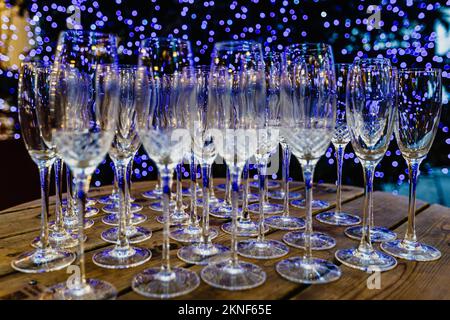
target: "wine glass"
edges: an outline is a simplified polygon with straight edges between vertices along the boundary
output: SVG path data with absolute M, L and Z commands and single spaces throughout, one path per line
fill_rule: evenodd
M 396 240 L 397 234 L 386 227 L 382 226 L 375 226 L 374 221 L 374 217 L 372 213 L 369 222 L 369 228 L 371 229 L 370 236 L 371 242 L 382 242 Z M 363 233 L 363 228 L 362 224 L 357 226 L 350 226 L 344 230 L 345 235 L 353 239 L 361 240 Z M 381 58 L 385 64 L 391 66 L 389 73 L 392 75 L 390 78 L 392 82 L 390 83 L 395 87 L 396 86 L 397 74 L 398 71 L 396 67 L 392 66 L 390 60 L 385 58 Z M 395 94 L 395 89 L 392 89 L 394 96 Z
M 76 237 L 71 234 L 64 227 L 62 203 L 62 177 L 63 163 L 60 157 L 56 156 L 53 166 L 55 175 L 55 188 L 56 192 L 55 207 L 55 220 L 53 224 L 50 220 L 49 225 L 48 240 L 51 247 L 58 248 L 74 248 L 77 244 Z M 49 103 L 49 91 L 51 67 L 51 63 L 40 62 L 36 62 L 33 69 L 34 77 L 34 89 L 36 109 L 41 110 L 45 108 L 45 105 Z M 40 248 L 42 246 L 39 235 L 33 241 L 31 245 L 36 248 Z M 38 111 L 36 115 L 38 122 L 40 114 Z
M 397 100 L 396 98 L 397 112 L 394 129 L 396 139 L 403 156 L 407 163 L 410 185 L 409 196 L 408 223 L 404 238 L 381 243 L 381 249 L 395 257 L 415 261 L 432 261 L 441 258 L 441 251 L 427 244 L 418 241 L 415 231 L 415 206 L 417 179 L 419 174 L 419 166 L 429 151 L 431 147 L 436 134 L 442 109 L 441 78 L 441 69 L 403 69 L 398 71 Z
M 194 77 L 181 72 L 182 68 L 193 65 L 192 55 L 190 42 L 174 38 L 150 38 L 142 42 L 139 57 L 139 65 L 147 67 L 145 72 L 140 73 L 140 82 L 143 86 L 140 98 L 142 102 L 138 104 L 138 133 L 144 147 L 151 158 L 157 165 L 163 184 L 163 212 L 164 218 L 162 264 L 160 268 L 149 268 L 136 275 L 132 281 L 132 287 L 135 292 L 148 297 L 161 298 L 169 298 L 185 294 L 190 292 L 199 286 L 200 280 L 196 273 L 190 270 L 170 265 L 169 237 L 170 215 L 169 205 L 173 171 L 190 149 L 190 139 L 185 117 L 186 103 L 195 103 L 195 86 L 192 81 Z
M 342 211 L 342 201 L 341 197 L 342 181 L 342 169 L 344 158 L 344 151 L 346 146 L 350 141 L 350 135 L 346 120 L 345 111 L 346 101 L 346 81 L 351 64 L 341 63 L 336 65 L 336 80 L 337 93 L 336 124 L 334 133 L 332 138 L 332 142 L 336 152 L 337 168 L 337 180 L 336 207 L 335 211 L 321 212 L 314 217 L 320 222 L 332 225 L 343 226 L 347 226 L 359 224 L 361 220 L 359 217 Z
M 276 52 L 267 52 L 264 57 L 265 63 L 266 103 L 260 106 L 262 108 L 257 110 L 258 114 L 262 116 L 263 127 L 258 130 L 257 139 L 257 148 L 255 154 L 255 158 L 257 162 L 259 179 L 259 232 L 256 239 L 248 239 L 239 241 L 237 246 L 239 254 L 245 257 L 259 259 L 269 259 L 278 258 L 286 255 L 289 251 L 288 247 L 280 241 L 264 238 L 264 216 L 267 211 L 272 209 L 267 207 L 268 203 L 264 204 L 266 199 L 266 186 L 267 164 L 274 150 L 278 147 L 280 122 L 280 90 L 282 66 L 281 55 Z
M 110 34 L 77 30 L 69 30 L 61 33 L 58 42 L 55 59 L 51 76 L 49 113 L 50 117 L 45 124 L 46 132 L 51 133 L 51 140 L 55 145 L 61 157 L 70 168 L 74 176 L 77 196 L 78 216 L 78 238 L 83 239 L 84 214 L 86 205 L 86 197 L 92 175 L 99 163 L 103 160 L 111 145 L 115 133 L 119 99 L 119 83 L 117 75 L 117 58 L 116 37 Z M 76 275 L 72 275 L 69 280 L 51 287 L 43 293 L 42 298 L 47 299 L 83 300 L 114 299 L 118 292 L 110 283 L 97 279 L 86 279 L 85 272 L 85 264 L 84 245 L 83 241 L 78 241 L 78 271 Z
M 210 264 L 201 271 L 201 278 L 208 284 L 214 287 L 229 290 L 241 290 L 256 287 L 264 283 L 266 276 L 265 272 L 258 266 L 252 263 L 239 261 L 237 253 L 236 225 L 238 214 L 238 201 L 240 190 L 241 173 L 246 162 L 256 151 L 256 130 L 263 127 L 261 116 L 256 112 L 265 106 L 265 91 L 264 66 L 261 45 L 253 41 L 228 41 L 215 43 L 212 55 L 211 72 L 209 79 L 208 104 L 208 112 L 209 126 L 216 134 L 216 146 L 220 155 L 224 158 L 229 169 L 232 183 L 232 210 L 233 232 L 231 236 L 231 257 L 225 261 Z
M 181 248 L 180 248 L 177 254 L 180 259 L 188 263 L 204 265 L 214 262 L 218 262 L 228 258 L 229 248 L 219 244 L 213 244 L 211 240 L 217 236 L 218 232 L 209 226 L 209 193 L 210 187 L 209 182 L 209 178 L 211 174 L 211 166 L 215 159 L 218 153 L 215 144 L 214 136 L 209 128 L 207 115 L 208 107 L 208 79 L 210 71 L 209 66 L 200 66 L 196 68 L 194 73 L 196 86 L 197 102 L 193 110 L 185 110 L 189 117 L 189 126 L 192 138 L 191 145 L 192 151 L 196 160 L 201 164 L 203 183 L 202 188 L 203 200 L 202 202 L 203 206 L 201 236 L 198 242 Z
M 312 257 L 312 249 L 320 250 L 332 248 L 335 244 L 334 238 L 322 233 L 313 232 L 312 223 L 312 187 L 313 175 L 315 166 L 328 147 L 334 130 L 336 109 L 336 91 L 334 63 L 331 46 L 323 43 L 293 44 L 286 49 L 287 76 L 283 77 L 282 92 L 282 134 L 301 164 L 305 183 L 306 203 L 306 228 L 305 232 L 293 231 L 288 233 L 282 238 L 286 243 L 304 248 L 306 253 L 301 257 L 293 257 L 280 261 L 276 266 L 277 272 L 283 277 L 293 282 L 313 284 L 318 283 L 325 283 L 337 280 L 341 275 L 340 268 L 328 260 Z
M 392 70 L 389 60 L 376 58 L 356 60 L 349 71 L 347 82 L 347 94 L 346 113 L 352 146 L 363 167 L 365 184 L 365 196 L 363 216 L 362 236 L 359 246 L 355 248 L 338 250 L 335 255 L 338 260 L 348 266 L 365 271 L 385 271 L 394 268 L 397 264 L 396 259 L 381 251 L 374 249 L 371 242 L 373 226 L 371 224 L 373 213 L 373 182 L 375 169 L 387 150 L 392 133 L 396 109 L 394 101 L 394 87 L 392 77 Z
M 47 144 L 44 139 L 45 133 L 43 133 L 39 125 L 38 115 L 40 107 L 47 107 L 48 103 L 48 95 L 45 97 L 38 96 L 42 91 L 37 92 L 37 88 L 48 85 L 47 79 L 40 76 L 39 73 L 48 71 L 47 67 L 41 63 L 36 62 L 34 63 L 25 63 L 21 65 L 19 77 L 18 97 L 19 119 L 23 139 L 28 152 L 33 161 L 38 166 L 40 178 L 41 196 L 41 226 L 39 246 L 35 249 L 21 254 L 11 262 L 12 268 L 18 271 L 28 273 L 35 273 L 48 272 L 65 268 L 73 262 L 76 258 L 74 254 L 61 248 L 52 246 L 49 241 L 48 219 L 49 213 L 49 183 L 52 166 L 56 158 L 56 147 L 52 144 Z
M 130 232 L 137 231 L 133 226 L 128 224 L 130 214 L 130 201 L 128 177 L 128 170 L 134 155 L 140 146 L 140 141 L 137 133 L 136 104 L 138 103 L 135 92 L 142 89 L 137 81 L 138 68 L 135 66 L 122 65 L 118 67 L 119 89 L 119 108 L 115 135 L 109 153 L 110 157 L 114 162 L 119 188 L 119 227 L 114 229 L 117 237 L 116 245 L 112 248 L 107 248 L 94 254 L 92 258 L 94 263 L 101 267 L 115 269 L 130 268 L 144 263 L 150 259 L 152 254 L 148 249 L 139 247 L 131 246 L 129 240 Z M 137 236 L 148 239 L 151 232 L 148 231 Z
M 277 142 L 282 142 L 283 154 L 283 164 L 282 168 L 283 172 L 283 190 L 269 191 L 273 194 L 281 194 L 284 201 L 282 215 L 277 215 L 270 217 L 264 219 L 264 223 L 273 228 L 284 230 L 297 230 L 305 228 L 305 222 L 303 218 L 290 216 L 289 213 L 289 199 L 293 197 L 299 197 L 300 193 L 289 192 L 289 184 L 288 180 L 289 174 L 289 168 L 291 153 L 288 145 L 279 132 Z M 272 116 L 271 122 L 276 122 L 279 128 L 282 112 L 281 89 L 282 77 L 286 76 L 285 68 L 286 68 L 284 59 L 282 53 L 275 52 L 266 53 L 266 68 L 267 98 L 269 107 L 268 110 L 271 110 Z

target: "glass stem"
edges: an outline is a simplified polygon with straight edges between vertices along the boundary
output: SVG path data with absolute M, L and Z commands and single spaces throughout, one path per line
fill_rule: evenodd
M 337 184 L 336 201 L 336 208 L 335 212 L 338 214 L 342 212 L 342 207 L 341 209 L 342 203 L 341 195 L 342 181 L 342 171 L 344 156 L 345 144 L 335 144 L 334 146 L 336 151 L 337 167 L 337 179 L 336 186 Z
M 211 172 L 209 180 L 209 197 L 212 198 L 214 197 L 215 198 L 214 186 L 214 182 L 212 172 L 212 170 L 211 171 Z M 212 168 L 212 166 L 211 164 L 211 170 Z
M 211 241 L 209 235 L 209 198 L 210 194 L 209 193 L 211 170 L 211 165 L 206 163 L 202 164 L 202 175 L 203 181 L 202 185 L 203 197 L 203 204 L 202 227 L 202 233 L 203 241 L 205 245 L 210 245 Z
M 264 241 L 264 206 L 267 189 L 266 191 L 266 175 L 268 159 L 263 156 L 258 162 L 258 166 L 259 188 L 259 217 L 258 236 L 257 241 Z
M 183 165 L 182 163 L 181 163 L 176 166 L 177 183 L 176 181 L 176 212 L 181 212 L 182 210 L 183 205 L 182 200 L 182 174 L 181 169 Z
M 126 168 L 126 177 L 127 191 L 126 212 L 125 216 L 126 220 L 126 229 L 131 228 L 132 226 L 132 219 L 133 215 L 131 211 L 131 200 L 130 202 L 131 196 L 131 189 L 132 179 L 131 181 L 132 174 L 133 160 L 136 153 L 129 159 L 129 163 Z M 120 215 L 119 218 L 120 220 Z
M 415 219 L 416 197 L 416 192 L 417 180 L 419 173 L 419 168 L 423 158 L 418 159 L 407 159 L 408 170 L 409 178 L 409 198 L 408 215 L 408 219 L 407 228 L 404 239 L 406 241 L 410 241 L 414 242 L 418 240 L 417 239 L 415 229 Z
M 78 265 L 80 270 L 79 277 L 78 276 L 75 281 L 76 288 L 81 289 L 86 286 L 85 264 L 84 243 L 85 242 L 81 240 L 84 238 L 84 214 L 86 206 L 86 199 L 89 188 L 90 181 L 91 179 L 91 175 L 86 173 L 84 170 L 80 170 L 80 171 L 76 173 L 75 178 L 77 207 L 78 219 L 78 228 L 77 233 L 79 241 L 78 242 L 78 251 L 77 255 L 78 259 Z
M 243 182 L 244 186 L 243 191 L 243 197 L 242 212 L 241 216 L 240 221 L 245 222 L 251 221 L 250 220 L 250 215 L 248 210 L 247 209 L 248 204 L 249 184 L 249 165 L 248 161 L 247 161 L 244 167 L 243 172 Z
M 63 162 L 61 158 L 57 157 L 54 163 L 55 183 L 55 192 L 56 196 L 55 205 L 55 230 L 58 232 L 63 232 L 64 230 L 63 219 L 62 214 L 62 186 L 63 166 Z
M 230 176 L 230 170 L 231 169 L 227 168 L 226 174 L 226 178 L 225 195 L 225 204 L 230 204 L 231 202 L 231 194 L 232 180 Z
M 231 245 L 231 262 L 233 267 L 237 267 L 239 262 L 238 263 L 237 242 L 237 218 L 239 205 L 240 181 L 242 169 L 236 166 L 230 169 L 230 173 L 232 184 L 232 222 Z
M 313 162 L 308 160 L 299 160 L 302 166 L 303 176 L 305 187 L 306 201 L 305 205 L 306 213 L 306 228 L 304 233 L 305 239 L 305 257 L 309 260 L 312 256 L 312 252 L 311 237 L 313 232 L 312 221 L 312 204 L 313 196 L 312 192 L 314 171 L 315 165 L 317 161 Z
M 75 221 L 77 221 L 76 212 L 76 200 L 74 187 L 74 183 L 70 170 L 68 166 L 66 166 L 67 199 L 66 204 L 66 213 L 64 218 L 65 222 L 66 222 L 71 225 Z
M 198 227 L 197 212 L 197 208 L 196 204 L 197 200 L 197 163 L 196 163 L 194 154 L 192 151 L 191 155 L 190 168 L 190 185 L 191 199 L 190 208 L 191 226 L 193 226 Z
M 291 154 L 291 150 L 287 144 L 281 144 L 282 148 L 283 157 L 282 168 L 282 173 L 284 196 L 283 203 L 284 201 L 284 209 L 283 216 L 285 217 L 289 217 L 289 170 Z
M 48 222 L 49 212 L 49 188 L 51 169 L 54 159 L 42 161 L 38 165 L 40 177 L 41 199 L 41 233 L 40 235 L 41 249 L 50 249 L 49 238 Z
M 119 198 L 118 197 L 119 189 L 118 184 L 117 173 L 116 175 L 117 170 L 116 170 L 114 162 L 113 162 L 114 180 L 113 188 L 111 196 L 114 200 Z M 113 204 L 117 204 L 117 202 L 113 202 Z
M 359 245 L 358 250 L 364 253 L 370 253 L 373 249 L 370 239 L 371 227 L 373 227 L 372 223 L 373 219 L 373 184 L 375 168 L 378 162 L 379 161 L 363 161 L 362 163 L 364 172 L 365 192 L 364 207 L 363 214 L 363 218 L 362 237 Z
M 163 193 L 162 197 L 163 201 L 163 212 L 164 218 L 163 233 L 162 260 L 161 271 L 167 274 L 171 272 L 170 259 L 170 242 L 169 238 L 170 226 L 170 199 L 172 183 L 172 173 L 167 166 L 164 166 L 160 172 Z
M 126 231 L 127 221 L 127 217 L 129 216 L 130 206 L 130 196 L 129 192 L 128 183 L 127 173 L 131 159 L 131 158 L 116 160 L 114 164 L 118 183 L 119 189 L 119 213 L 118 217 L 119 219 L 118 242 L 116 245 L 117 249 L 125 250 L 129 248 L 129 243 Z

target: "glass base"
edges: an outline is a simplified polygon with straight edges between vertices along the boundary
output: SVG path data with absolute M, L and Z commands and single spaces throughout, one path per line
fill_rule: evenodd
M 50 230 L 49 231 L 49 238 L 48 236 L 50 247 L 55 248 L 68 249 L 76 247 L 78 243 L 77 237 L 67 232 L 58 232 Z M 42 247 L 39 235 L 32 241 L 31 246 L 35 248 L 40 248 Z
M 171 226 L 188 225 L 190 224 L 190 220 L 191 218 L 189 214 L 184 212 L 182 213 L 170 213 L 169 217 Z M 158 223 L 164 224 L 166 220 L 165 217 L 167 216 L 163 215 L 159 215 L 156 219 Z M 197 216 L 197 222 L 200 221 L 200 216 Z
M 196 289 L 200 285 L 200 280 L 196 273 L 188 269 L 175 267 L 169 272 L 162 271 L 161 268 L 150 268 L 145 270 L 134 277 L 132 281 L 132 289 L 137 293 L 147 297 L 156 298 L 172 298 L 186 294 Z
M 18 271 L 26 273 L 40 273 L 54 271 L 62 269 L 68 266 L 75 260 L 76 256 L 75 254 L 64 250 L 51 248 L 43 249 L 38 248 L 32 251 L 26 252 L 21 254 L 11 262 L 12 268 Z
M 320 200 L 313 200 L 312 203 L 312 209 L 315 210 L 324 209 L 330 206 L 330 203 L 326 201 Z M 298 199 L 300 200 L 295 200 L 291 201 L 291 205 L 298 208 L 305 209 L 305 203 L 306 203 L 305 199 Z
M 191 197 L 191 195 L 190 188 L 182 188 L 182 196 L 187 197 Z M 199 187 L 198 186 L 196 190 L 197 194 L 197 197 L 202 197 L 202 189 Z
M 375 226 L 371 228 L 371 235 L 370 233 L 371 242 L 383 242 L 395 240 L 397 236 L 397 234 L 387 228 L 378 226 Z M 361 240 L 363 228 L 363 226 L 355 226 L 345 229 L 344 233 L 350 238 L 357 240 Z
M 215 264 L 211 264 L 205 267 L 201 272 L 201 277 L 205 283 L 213 287 L 232 291 L 249 289 L 257 287 L 263 284 L 266 279 L 266 274 L 263 269 L 256 265 L 251 263 L 240 261 L 234 266 L 230 261 L 225 261 Z
M 102 218 L 102 222 L 107 225 L 116 226 L 120 225 L 119 224 L 119 219 L 118 214 L 108 214 Z M 131 225 L 137 225 L 142 223 L 146 221 L 147 220 L 147 216 L 143 214 L 136 213 L 132 213 L 131 221 Z
M 209 201 L 209 205 L 210 209 L 214 207 L 223 203 L 225 202 L 223 201 L 225 200 L 216 198 L 216 201 L 214 202 Z M 196 207 L 203 207 L 203 200 L 202 198 L 198 198 L 196 202 Z
M 225 192 L 226 190 L 226 184 L 224 183 L 220 184 L 218 184 L 214 187 L 219 191 L 221 191 Z M 241 184 L 239 188 L 241 192 L 242 191 L 243 191 L 244 186 Z
M 231 218 L 232 210 L 232 206 L 227 204 L 223 204 L 223 205 L 216 206 L 210 209 L 210 215 L 217 218 L 224 219 L 229 219 Z M 242 211 L 242 209 L 240 208 L 238 208 L 238 213 L 239 215 Z
M 305 228 L 306 223 L 304 219 L 302 218 L 290 216 L 273 216 L 264 219 L 264 224 L 265 224 L 272 228 L 282 230 L 300 230 Z
M 99 209 L 98 209 L 94 207 L 87 207 L 85 213 L 85 217 L 88 218 L 95 216 L 99 213 Z
M 331 225 L 340 226 L 349 226 L 356 225 L 362 222 L 360 217 L 343 212 L 334 212 L 330 211 L 328 212 L 323 212 L 316 215 L 315 218 L 320 222 Z
M 243 221 L 238 219 L 237 224 L 237 230 L 236 235 L 239 237 L 254 237 L 258 236 L 258 223 L 250 220 Z M 232 222 L 230 221 L 225 223 L 221 225 L 221 228 L 225 233 L 230 234 L 232 233 Z M 264 226 L 264 234 L 268 232 L 269 228 L 265 225 Z
M 287 254 L 290 251 L 286 245 L 279 241 L 267 239 L 261 241 L 257 239 L 249 239 L 247 240 L 239 241 L 237 245 L 237 250 L 240 255 L 248 258 L 259 259 L 272 259 L 279 258 Z
M 155 211 L 162 212 L 163 210 L 163 205 L 162 201 L 158 201 L 150 204 L 149 207 L 150 209 Z M 169 205 L 170 210 L 171 212 L 175 209 L 176 205 L 176 201 L 174 200 L 170 200 Z M 182 209 L 186 209 L 187 207 L 187 206 L 184 202 L 182 205 Z
M 119 211 L 119 206 L 115 204 L 111 204 L 103 207 L 102 210 L 103 211 L 110 214 L 113 213 L 118 213 Z M 143 208 L 143 206 L 139 204 L 135 203 L 131 203 L 130 205 L 131 207 L 131 211 L 132 213 L 136 213 L 142 210 Z
M 230 259 L 230 249 L 227 247 L 220 244 L 209 244 L 199 243 L 180 248 L 177 253 L 178 258 L 187 263 L 199 265 L 207 265 L 221 262 Z
M 248 193 L 247 196 L 247 203 L 251 203 L 259 201 L 259 194 L 255 193 Z M 238 198 L 239 204 L 242 204 L 244 200 L 244 196 L 242 192 L 239 195 L 239 200 Z
M 126 234 L 128 238 L 129 243 L 133 244 L 142 242 L 151 238 L 152 234 L 152 231 L 146 228 L 138 226 L 127 226 L 126 230 Z M 108 229 L 101 233 L 101 239 L 107 242 L 116 244 L 118 240 L 118 227 L 114 227 L 109 229 Z
M 276 264 L 276 271 L 284 278 L 295 283 L 316 284 L 327 283 L 338 280 L 341 276 L 341 271 L 339 267 L 329 261 L 317 258 L 291 257 L 292 258 L 285 259 Z
M 277 200 L 281 200 L 284 199 L 285 195 L 285 192 L 281 190 L 273 190 L 268 192 L 267 194 L 269 198 Z M 289 192 L 289 200 L 291 200 L 300 199 L 302 196 L 303 195 L 299 192 L 298 192 L 293 191 Z
M 68 220 L 64 218 L 63 220 L 63 224 L 66 231 L 70 233 L 76 233 L 78 229 L 78 219 Z M 94 224 L 94 220 L 90 219 L 84 219 L 84 230 L 91 228 Z M 54 224 L 54 220 L 49 223 L 50 226 Z
M 111 284 L 107 282 L 101 280 L 93 279 L 86 279 L 86 285 L 82 288 L 79 289 L 66 287 L 68 282 L 61 283 L 54 286 L 50 288 L 43 293 L 40 298 L 42 300 L 111 300 L 115 299 L 117 295 L 117 291 L 115 287 Z
M 275 189 L 281 187 L 281 184 L 278 182 L 273 180 L 269 180 L 268 182 L 267 180 L 267 188 L 270 189 Z M 250 183 L 249 181 L 249 186 L 253 188 L 258 188 L 259 190 L 259 181 L 251 181 Z
M 311 250 L 327 250 L 335 247 L 336 243 L 335 239 L 328 235 L 324 233 L 316 232 L 311 233 Z M 295 231 L 287 233 L 283 236 L 283 241 L 287 244 L 294 247 L 298 248 L 305 249 L 305 231 Z
M 97 203 L 97 199 L 88 197 L 87 199 L 86 197 L 86 207 L 92 207 Z M 64 208 L 67 204 L 67 199 L 63 199 L 61 202 Z
M 441 252 L 434 247 L 426 244 L 414 241 L 404 240 L 395 240 L 393 241 L 383 242 L 380 246 L 382 250 L 395 257 L 407 260 L 414 261 L 433 261 L 439 259 L 441 256 Z
M 142 196 L 145 198 L 153 200 L 161 199 L 162 197 L 162 190 L 160 189 L 153 189 L 155 190 L 150 190 L 142 193 Z
M 144 248 L 134 247 L 131 246 L 126 249 L 113 247 L 114 248 L 107 248 L 99 252 L 95 253 L 92 259 L 94 263 L 98 266 L 105 268 L 112 269 L 121 269 L 134 267 L 142 264 L 146 262 L 150 259 L 152 255 L 150 250 Z
M 372 252 L 363 252 L 354 247 L 350 249 L 343 249 L 336 251 L 335 256 L 337 260 L 343 264 L 352 268 L 358 269 L 366 272 L 385 271 L 392 269 L 398 264 L 395 258 L 381 251 L 375 250 L 370 251 Z
M 118 196 L 117 198 L 113 198 L 111 195 L 105 195 L 107 196 L 102 196 L 98 198 L 97 199 L 98 203 L 106 205 L 109 204 L 113 204 L 117 199 L 118 201 Z
M 263 210 L 265 215 L 268 214 L 266 215 L 280 214 L 284 212 L 284 206 L 280 204 L 270 203 L 264 203 L 264 205 Z M 259 214 L 259 203 L 255 203 L 247 206 L 248 211 L 255 214 Z
M 175 229 L 170 231 L 169 237 L 173 240 L 184 243 L 194 243 L 202 241 L 202 228 L 199 226 L 195 226 L 189 225 L 184 227 Z M 218 231 L 212 228 L 209 231 L 209 236 L 211 240 L 218 236 Z

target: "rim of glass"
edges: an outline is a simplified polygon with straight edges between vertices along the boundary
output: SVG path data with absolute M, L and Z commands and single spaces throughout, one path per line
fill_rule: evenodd
M 21 62 L 20 67 L 22 68 L 25 66 L 32 66 L 33 69 L 40 70 L 48 70 L 52 68 L 53 64 L 49 61 L 38 60 L 35 60 L 31 61 L 25 61 Z
M 260 42 L 253 40 L 227 40 L 225 41 L 220 41 L 215 43 L 214 46 L 214 51 L 227 49 L 234 48 L 237 46 L 242 46 L 247 45 L 250 47 L 258 47 L 258 49 L 262 50 L 262 46 Z
M 64 30 L 60 32 L 59 38 L 61 39 L 65 39 L 66 35 L 67 36 L 73 35 L 71 36 L 82 35 L 84 38 L 85 36 L 92 37 L 94 36 L 101 39 L 106 39 L 117 38 L 117 35 L 113 33 L 107 33 L 96 31 L 92 31 L 80 29 L 70 29 L 68 30 Z
M 323 42 L 316 42 L 318 43 L 310 42 L 307 42 L 303 43 L 296 43 L 292 44 L 287 47 L 286 47 L 285 51 L 287 51 L 290 49 L 303 49 L 309 51 L 326 50 L 331 49 L 331 45 L 327 43 Z
M 378 63 L 384 64 L 388 64 L 392 66 L 391 63 L 391 62 L 388 58 L 382 57 L 384 58 L 365 58 L 355 59 L 353 63 L 354 64 L 359 65 L 364 64 L 377 62 Z
M 398 72 L 401 73 L 427 73 L 434 72 L 441 73 L 443 69 L 439 68 L 408 68 L 398 69 L 397 67 Z
M 150 38 L 146 38 L 141 41 L 141 47 L 147 46 L 148 43 L 159 41 L 157 42 L 169 42 L 167 43 L 174 42 L 178 42 L 187 44 L 188 46 L 192 46 L 191 45 L 190 41 L 185 39 L 174 37 L 148 37 Z

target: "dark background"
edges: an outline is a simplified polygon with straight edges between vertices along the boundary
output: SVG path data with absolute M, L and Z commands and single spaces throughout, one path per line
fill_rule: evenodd
M 209 64 L 213 42 L 232 39 L 252 39 L 262 42 L 265 50 L 278 49 L 292 42 L 326 42 L 332 44 L 336 62 L 351 62 L 356 57 L 388 57 L 398 68 L 413 67 L 438 67 L 443 69 L 444 105 L 441 121 L 434 145 L 422 166 L 421 186 L 425 188 L 418 196 L 431 202 L 438 202 L 449 205 L 447 194 L 450 185 L 448 170 L 450 152 L 449 117 L 447 110 L 448 88 L 450 73 L 449 52 L 438 52 L 438 46 L 450 48 L 450 23 L 449 1 L 335 1 L 277 1 L 261 0 L 219 1 L 167 0 L 37 1 L 0 1 L 0 10 L 2 14 L 1 53 L 7 55 L 7 48 L 12 45 L 12 34 L 26 38 L 27 45 L 23 49 L 23 60 L 36 59 L 52 60 L 59 32 L 67 28 L 68 9 L 71 4 L 81 9 L 81 26 L 85 29 L 116 33 L 119 37 L 119 50 L 121 63 L 136 63 L 139 41 L 146 37 L 171 35 L 190 39 L 195 53 L 196 64 Z M 37 170 L 26 151 L 21 138 L 16 109 L 17 71 L 18 66 L 9 64 L 0 56 L 0 203 L 0 209 L 40 197 Z M 375 182 L 376 188 L 405 195 L 407 183 L 406 166 L 393 139 L 387 154 L 377 169 Z M 362 185 L 362 170 L 352 150 L 348 145 L 344 167 L 344 184 Z M 336 178 L 334 152 L 331 147 L 318 164 L 314 181 L 325 182 L 334 182 Z M 154 179 L 156 175 L 153 162 L 141 150 L 135 160 L 133 177 L 134 181 Z M 92 180 L 93 186 L 101 186 L 113 182 L 109 158 L 99 166 Z M 370 15 L 367 11 L 368 6 L 376 4 L 381 18 L 380 29 L 374 28 L 366 20 Z M 18 19 L 27 19 L 28 25 L 27 30 L 4 31 L 3 25 L 10 27 Z M 297 161 L 292 159 L 291 177 L 300 181 L 301 172 Z M 214 169 L 215 176 L 223 176 L 224 168 L 218 165 Z M 447 33 L 437 32 L 442 27 Z M 3 19 L 8 14 L 8 22 Z M 13 9 L 19 9 L 12 14 Z

